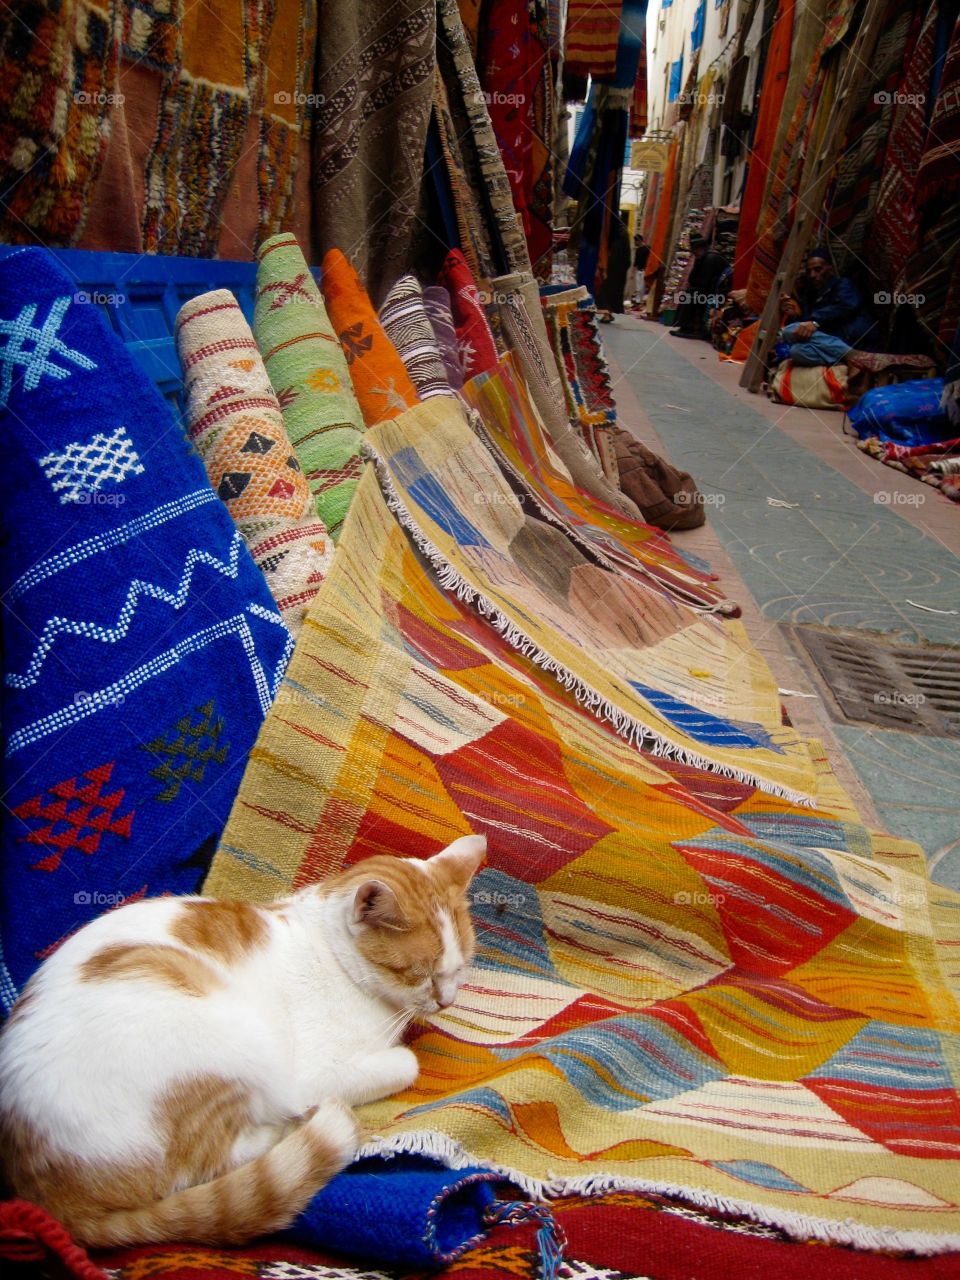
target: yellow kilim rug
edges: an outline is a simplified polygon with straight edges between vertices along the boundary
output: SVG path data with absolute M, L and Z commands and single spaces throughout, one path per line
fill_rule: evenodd
M 372 1139 L 384 1146 L 501 1167 L 537 1194 L 595 1193 L 617 1186 L 660 1191 L 778 1225 L 797 1237 L 933 1253 L 960 1246 L 960 1006 L 960 897 L 928 883 L 917 847 L 866 832 L 822 764 L 815 769 L 817 805 L 805 809 L 736 781 L 644 755 L 586 712 L 463 603 L 442 591 L 391 514 L 368 467 L 347 519 L 333 566 L 313 604 L 283 685 L 261 731 L 205 891 L 262 901 L 377 852 L 424 857 L 470 829 L 487 835 L 490 861 L 472 885 L 478 952 L 456 1004 L 410 1036 L 422 1070 L 413 1088 L 361 1111 Z

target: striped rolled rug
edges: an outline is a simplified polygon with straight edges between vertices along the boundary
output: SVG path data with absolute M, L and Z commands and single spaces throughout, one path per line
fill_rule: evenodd
M 326 527 L 315 511 L 309 486 L 287 436 L 281 411 L 250 329 L 234 296 L 225 289 L 197 296 L 181 308 L 176 321 L 176 341 L 184 373 L 188 431 L 203 460 L 212 486 L 229 510 L 254 559 L 263 572 L 286 624 L 295 635 L 331 561 L 333 546 Z
M 359 452 L 364 423 L 341 347 L 321 296 L 295 237 L 285 232 L 262 243 L 258 255 L 257 288 L 254 333 L 283 414 L 283 420 L 314 499 L 315 508 L 336 541 L 362 466 Z
M 444 286 L 437 285 L 423 288 L 424 305 L 445 370 L 448 383 L 455 392 L 462 388 L 464 380 L 463 368 L 460 363 L 456 331 L 453 318 L 450 294 Z
M 425 400 L 438 396 L 451 396 L 455 394 L 447 378 L 444 364 L 425 305 L 423 291 L 419 283 L 413 275 L 408 274 L 398 279 L 389 291 L 379 311 L 379 319 L 388 337 L 399 353 L 421 400 Z

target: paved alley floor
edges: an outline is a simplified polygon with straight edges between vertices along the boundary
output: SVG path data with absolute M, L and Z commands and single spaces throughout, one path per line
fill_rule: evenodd
M 824 741 L 830 759 L 867 820 L 919 842 L 926 851 L 932 878 L 960 890 L 960 738 L 920 735 L 847 720 L 788 630 L 794 624 L 877 634 L 915 646 L 960 645 L 960 508 L 937 490 L 863 455 L 842 431 L 843 414 L 788 408 L 738 388 L 741 367 L 720 362 L 709 344 L 670 337 L 666 326 L 625 316 L 604 328 L 621 424 L 695 477 L 706 504 L 707 527 L 673 536 L 680 546 L 710 560 L 728 594 L 742 605 L 749 633 L 777 675 L 791 718 L 800 730 Z

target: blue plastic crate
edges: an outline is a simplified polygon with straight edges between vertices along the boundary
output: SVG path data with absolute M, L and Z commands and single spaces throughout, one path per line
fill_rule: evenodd
M 183 407 L 182 373 L 174 339 L 175 319 L 182 305 L 198 295 L 216 289 L 229 289 L 237 298 L 244 315 L 252 325 L 255 300 L 256 263 L 143 254 L 93 252 L 85 250 L 48 249 L 75 282 L 78 296 L 85 296 L 92 305 L 101 305 L 110 323 L 180 418 Z M 17 252 L 20 246 L 0 245 L 0 257 Z

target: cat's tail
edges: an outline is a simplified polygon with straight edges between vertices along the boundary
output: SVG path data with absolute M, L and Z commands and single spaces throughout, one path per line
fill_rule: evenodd
M 299 1126 L 262 1155 L 211 1181 L 181 1190 L 142 1208 L 116 1211 L 75 1226 L 75 1234 L 85 1245 L 99 1247 L 139 1243 L 174 1241 L 237 1245 L 288 1226 L 316 1192 L 353 1158 L 357 1145 L 357 1125 L 349 1108 L 338 1102 L 325 1102 Z

